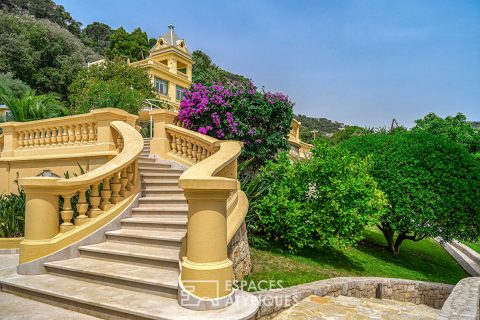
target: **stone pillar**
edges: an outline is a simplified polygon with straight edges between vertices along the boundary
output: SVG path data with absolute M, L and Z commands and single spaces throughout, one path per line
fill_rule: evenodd
M 166 130 L 166 125 L 173 124 L 174 120 L 177 115 L 175 112 L 169 110 L 161 109 L 157 109 L 150 112 L 154 126 L 153 135 L 150 146 L 151 146 L 150 153 L 158 155 L 163 159 L 167 159 L 169 157 L 167 155 L 170 150 L 170 144 Z
M 18 146 L 18 137 L 16 132 L 15 131 L 14 123 L 9 122 L 4 124 L 0 126 L 3 130 L 4 140 L 3 151 L 2 151 L 0 156 L 3 157 L 13 157 L 14 155 L 15 150 Z
M 59 224 L 58 195 L 25 190 L 26 194 L 25 223 L 25 240 L 43 240 L 50 239 L 57 235 L 59 231 Z
M 226 297 L 232 292 L 233 272 L 232 261 L 228 259 L 226 241 L 227 237 L 226 202 L 229 195 L 229 190 L 199 190 L 185 189 L 184 192 L 188 201 L 189 209 L 188 216 L 187 249 L 186 258 L 182 263 L 182 270 L 181 281 L 185 289 L 198 298 L 209 299 L 217 299 Z

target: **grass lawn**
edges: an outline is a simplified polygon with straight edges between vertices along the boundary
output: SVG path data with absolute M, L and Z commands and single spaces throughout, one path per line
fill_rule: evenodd
M 444 249 L 433 240 L 428 239 L 417 242 L 404 241 L 399 255 L 395 256 L 385 250 L 386 243 L 381 232 L 376 229 L 365 230 L 366 238 L 355 247 L 349 247 L 345 249 L 323 248 L 306 250 L 297 255 L 285 254 L 274 248 L 266 250 L 252 248 L 253 272 L 246 280 L 256 282 L 262 280 L 281 280 L 284 287 L 340 276 L 371 276 L 401 278 L 455 284 L 462 278 L 469 276 Z
M 470 243 L 466 242 L 464 244 L 474 250 L 478 253 L 480 254 L 480 243 L 478 242 L 474 243 Z

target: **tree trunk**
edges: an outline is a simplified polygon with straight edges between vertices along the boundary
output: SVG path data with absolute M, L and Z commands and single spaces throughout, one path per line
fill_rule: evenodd
M 406 234 L 403 232 L 399 234 L 395 242 L 394 249 L 394 255 L 399 255 L 397 254 L 401 251 L 400 250 L 401 245 L 405 239 L 407 239 Z
M 387 247 L 390 252 L 394 254 L 396 254 L 396 251 L 394 241 L 394 231 L 389 228 L 388 226 L 383 226 L 382 224 L 382 227 L 380 229 L 382 232 L 387 242 Z

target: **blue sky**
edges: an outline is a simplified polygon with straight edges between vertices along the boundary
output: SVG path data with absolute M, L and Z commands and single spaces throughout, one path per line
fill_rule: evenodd
M 119 0 L 58 0 L 74 17 L 85 25 L 95 21 L 104 22 L 114 28 L 122 26 L 130 31 L 139 26 L 151 37 L 159 37 L 165 32 L 169 23 L 173 23 L 179 36 L 185 39 L 190 50 L 200 49 L 208 54 L 216 64 L 230 71 L 251 77 L 257 86 L 286 93 L 296 102 L 295 112 L 317 117 L 324 117 L 349 124 L 378 127 L 388 125 L 394 117 L 401 124 L 411 126 L 415 120 L 432 111 L 443 116 L 463 112 L 470 120 L 480 120 L 480 1 L 416 0 L 289 1 L 275 0 L 216 1 L 210 0 L 197 1 Z

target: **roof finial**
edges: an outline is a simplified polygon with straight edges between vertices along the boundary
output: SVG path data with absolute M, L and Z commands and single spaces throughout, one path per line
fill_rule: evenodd
M 174 25 L 173 24 L 169 24 L 168 27 L 169 29 L 174 30 Z

